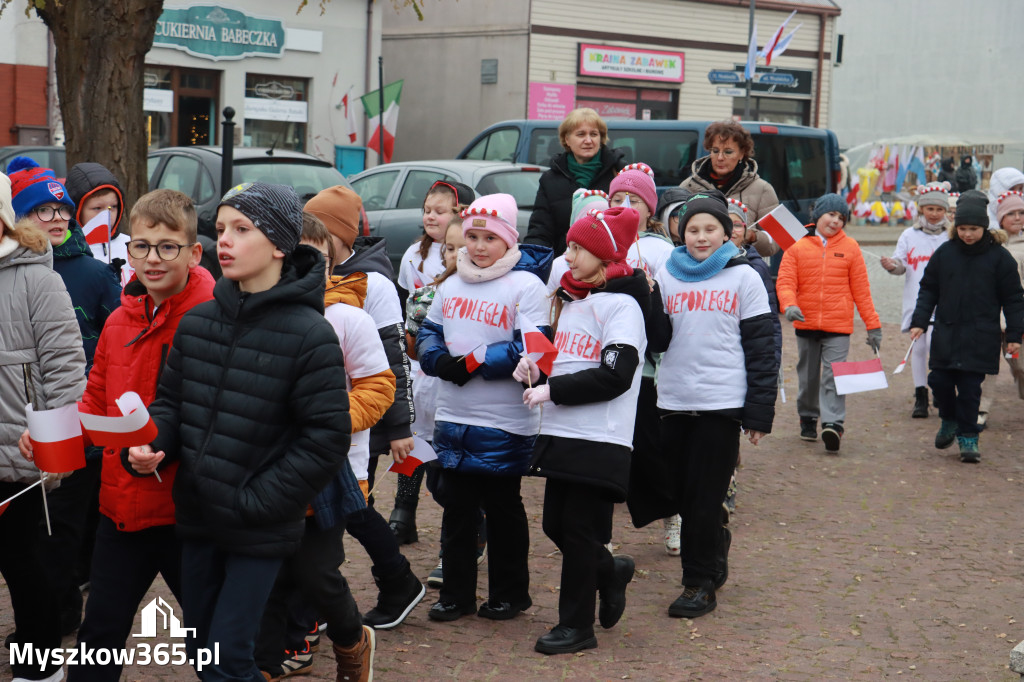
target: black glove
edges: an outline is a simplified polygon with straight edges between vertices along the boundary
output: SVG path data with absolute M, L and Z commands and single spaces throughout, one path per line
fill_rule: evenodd
M 468 370 L 464 361 L 457 360 L 448 354 L 445 354 L 439 357 L 435 365 L 437 376 L 443 380 L 452 382 L 458 386 L 463 386 L 472 378 L 472 374 Z

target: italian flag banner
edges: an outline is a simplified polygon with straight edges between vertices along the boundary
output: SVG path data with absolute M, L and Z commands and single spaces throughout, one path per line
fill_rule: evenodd
M 380 89 L 370 92 L 360 97 L 368 118 L 377 119 L 375 128 L 367 145 L 371 149 L 377 151 L 380 156 L 381 162 L 388 163 L 392 158 L 399 111 L 399 102 L 404 80 L 398 80 L 383 87 L 383 114 L 382 116 Z

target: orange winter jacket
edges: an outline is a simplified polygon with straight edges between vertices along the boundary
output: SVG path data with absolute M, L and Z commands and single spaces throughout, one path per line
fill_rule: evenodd
M 780 311 L 792 306 L 798 306 L 804 315 L 805 321 L 794 321 L 793 326 L 799 330 L 815 330 L 843 334 L 852 334 L 854 308 L 855 304 L 867 329 L 881 328 L 881 324 L 872 302 L 867 270 L 861 250 L 857 241 L 842 231 L 823 244 L 816 232 L 800 239 L 783 254 L 776 285 Z

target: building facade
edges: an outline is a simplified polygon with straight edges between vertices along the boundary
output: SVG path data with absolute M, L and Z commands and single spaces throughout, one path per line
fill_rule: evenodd
M 295 14 L 298 3 L 274 0 L 214 1 L 203 3 L 167 3 L 157 24 L 154 45 L 146 57 L 144 105 L 149 147 L 221 144 L 221 111 L 230 105 L 236 112 L 236 143 L 248 146 L 263 146 L 302 151 L 333 160 L 336 145 L 350 142 L 342 99 L 348 93 L 360 94 L 377 87 L 376 65 L 380 47 L 381 3 L 370 0 L 331 0 L 322 16 L 315 2 Z M 48 87 L 48 32 L 42 21 L 9 7 L 0 22 L 0 92 L 10 93 L 7 106 L 0 108 L 0 131 L 10 131 L 6 144 L 42 144 L 63 142 L 60 127 L 49 120 L 57 107 L 52 84 Z M 360 114 L 359 138 L 365 140 L 365 117 Z
M 721 119 L 745 116 L 746 99 L 740 83 L 711 83 L 709 71 L 743 72 L 748 44 L 749 5 L 741 0 L 508 0 L 439 1 L 426 4 L 422 23 L 409 13 L 385 9 L 382 39 L 386 81 L 404 79 L 403 104 L 395 145 L 395 159 L 452 158 L 480 129 L 500 120 L 519 118 L 559 119 L 576 106 L 590 106 L 607 118 L 660 119 Z M 826 127 L 829 119 L 836 18 L 841 10 L 832 0 L 778 1 L 756 1 L 757 44 L 761 47 L 794 9 L 784 35 L 800 26 L 786 52 L 767 66 L 762 61 L 757 71 L 774 73 L 777 83 L 754 83 L 749 119 Z

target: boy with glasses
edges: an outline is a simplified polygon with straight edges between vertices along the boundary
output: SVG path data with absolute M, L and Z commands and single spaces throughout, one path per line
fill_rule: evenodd
M 125 250 L 135 274 L 124 288 L 121 307 L 111 316 L 97 346 L 96 359 L 83 400 L 83 410 L 96 415 L 121 415 L 115 401 L 126 391 L 136 391 L 147 405 L 151 403 L 175 333 L 182 316 L 193 307 L 212 298 L 214 279 L 199 263 L 202 251 L 197 241 L 197 215 L 191 199 L 180 192 L 160 188 L 139 198 L 130 215 L 131 238 Z M 181 601 L 181 545 L 175 534 L 175 507 L 171 496 L 177 464 L 171 464 L 161 470 L 161 478 L 132 476 L 122 465 L 120 452 L 110 448 L 104 449 L 99 503 L 101 513 L 93 555 L 90 593 L 77 642 L 87 648 L 123 649 L 140 603 L 159 572 L 176 598 Z M 69 680 L 119 680 L 122 666 L 113 663 L 105 666 L 83 665 L 69 667 Z

